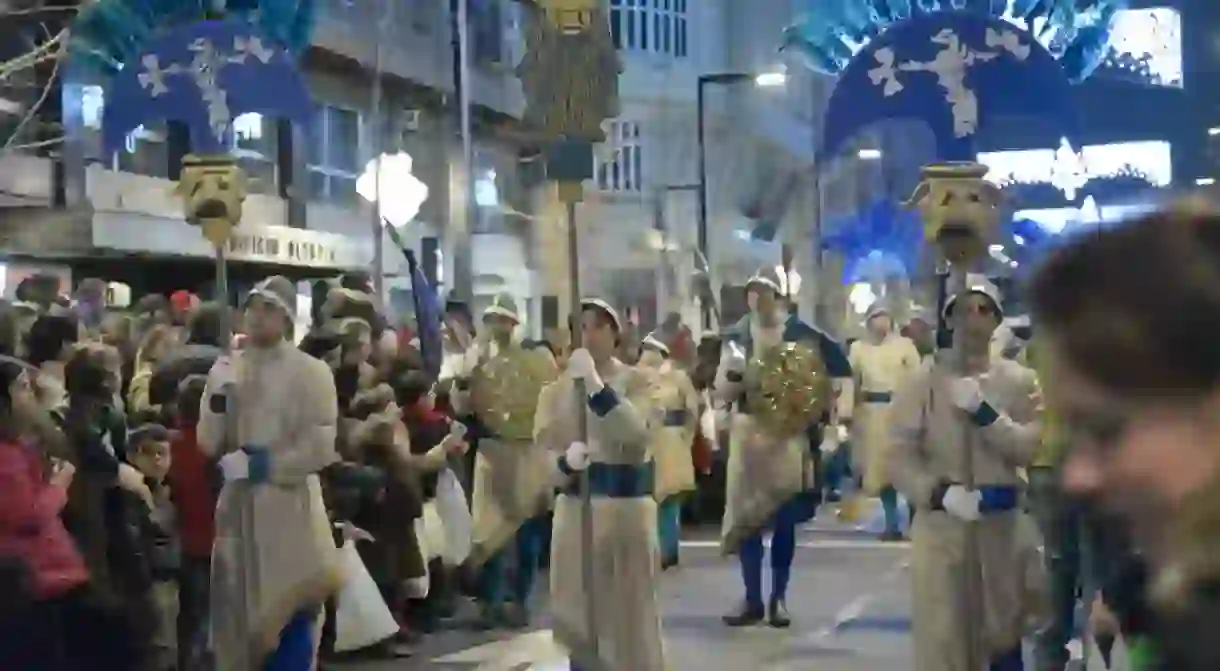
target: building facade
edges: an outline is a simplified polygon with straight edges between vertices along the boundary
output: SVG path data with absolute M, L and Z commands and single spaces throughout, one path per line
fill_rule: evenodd
M 611 32 L 624 64 L 619 86 L 622 114 L 606 123 L 607 141 L 595 156 L 594 175 L 578 213 L 582 290 L 600 294 L 635 312 L 646 326 L 668 311 L 682 310 L 689 324 L 700 322 L 691 284 L 699 238 L 699 124 L 703 124 L 707 193 L 707 249 L 713 282 L 727 320 L 740 315 L 743 308 L 742 284 L 763 264 L 780 264 L 785 244 L 793 253 L 792 271 L 804 281 L 796 299 L 807 319 L 813 314 L 819 288 L 816 238 L 820 219 L 837 206 L 835 195 L 857 176 L 853 168 L 831 171 L 818 182 L 813 179 L 814 130 L 833 81 L 784 63 L 777 51 L 783 29 L 796 19 L 794 3 L 782 0 L 743 3 L 725 0 L 607 0 Z M 541 270 L 562 305 L 567 305 L 566 229 L 560 204 L 539 207 L 551 233 L 542 237 Z M 701 119 L 697 95 L 702 85 L 705 101 Z
M 354 270 L 374 272 L 374 240 L 380 234 L 385 248 L 383 270 L 392 289 L 404 286 L 405 258 L 382 229 L 371 206 L 357 192 L 357 180 L 378 153 L 406 152 L 413 158 L 413 175 L 429 188 L 417 217 L 399 232 L 418 254 L 422 238 L 445 237 L 451 216 L 469 216 L 473 235 L 469 241 L 478 269 L 475 300 L 508 289 L 531 305 L 538 303 L 529 246 L 528 190 L 518 178 L 517 146 L 496 130 L 520 111 L 520 91 L 511 72 L 518 19 L 506 3 L 470 0 L 471 88 L 474 93 L 473 171 L 467 172 L 456 137 L 455 80 L 451 16 L 442 4 L 324 0 L 312 47 L 302 62 L 318 111 L 310 130 L 249 113 L 235 120 L 231 149 L 251 178 L 251 193 L 229 255 L 236 286 L 273 271 L 307 280 Z M 105 103 L 101 84 L 64 66 L 40 112 L 42 121 L 63 127 L 63 138 L 51 151 L 31 141 L 0 153 L 0 263 L 5 263 L 6 290 L 12 292 L 16 275 L 40 269 L 61 274 L 66 290 L 82 277 L 101 276 L 131 284 L 137 293 L 184 287 L 160 285 L 169 281 L 208 292 L 212 250 L 184 220 L 172 186 L 189 145 L 174 123 L 137 128 L 122 151 L 104 156 L 100 149 L 100 119 Z M 463 185 L 466 174 L 474 174 L 476 207 L 466 210 Z M 372 87 L 376 70 L 382 72 L 380 96 Z
M 406 152 L 428 193 L 415 220 L 399 232 L 418 253 L 425 238 L 440 238 L 438 281 L 452 286 L 453 260 L 464 252 L 471 261 L 475 310 L 501 290 L 521 299 L 533 334 L 546 322 L 560 323 L 570 301 L 566 214 L 517 124 L 524 104 L 513 68 L 522 53 L 523 8 L 511 0 L 468 0 L 473 161 L 466 166 L 457 130 L 454 3 L 323 0 L 313 46 L 302 62 L 319 111 L 309 132 L 274 119 L 245 114 L 234 122 L 233 151 L 252 178 L 252 191 L 230 255 L 237 284 L 271 271 L 304 279 L 371 268 L 377 235 L 385 247 L 384 266 L 392 304 L 406 309 L 406 265 L 355 186 L 370 160 L 382 152 Z M 848 160 L 813 179 L 813 133 L 832 82 L 791 66 L 781 86 L 755 86 L 751 76 L 785 71 L 777 51 L 781 30 L 796 18 L 789 0 L 606 0 L 612 33 L 622 56 L 621 114 L 606 123 L 607 141 L 597 152 L 585 200 L 578 209 L 582 292 L 604 295 L 648 326 L 664 311 L 683 310 L 696 322 L 690 284 L 698 238 L 698 83 L 703 76 L 739 74 L 739 82 L 706 84 L 703 120 L 708 195 L 708 248 L 713 278 L 729 315 L 741 311 L 738 287 L 762 264 L 779 264 L 783 244 L 792 249 L 792 268 L 804 280 L 796 301 L 807 316 L 838 287 L 820 279 L 816 238 L 823 219 L 854 204 L 868 169 Z M 38 147 L 0 153 L 0 254 L 16 274 L 39 268 L 63 274 L 66 286 L 94 274 L 129 283 L 136 291 L 171 290 L 166 278 L 207 291 L 211 250 L 183 219 L 172 186 L 189 145 L 175 124 L 153 124 L 133 132 L 122 152 L 102 156 L 98 137 L 104 97 L 100 83 L 64 68 L 41 115 L 65 131 L 55 151 Z M 373 95 L 373 71 L 382 72 L 381 96 Z

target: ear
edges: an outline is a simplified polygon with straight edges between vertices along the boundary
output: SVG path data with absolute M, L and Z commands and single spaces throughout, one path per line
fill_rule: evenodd
M 979 194 L 982 202 L 992 207 L 997 207 L 1003 201 L 1003 195 L 1001 189 L 991 182 L 983 182 L 979 188 Z
M 930 195 L 931 189 L 931 185 L 929 181 L 924 181 L 917 185 L 914 191 L 908 200 L 904 204 L 906 207 L 911 208 L 917 207 L 920 203 Z

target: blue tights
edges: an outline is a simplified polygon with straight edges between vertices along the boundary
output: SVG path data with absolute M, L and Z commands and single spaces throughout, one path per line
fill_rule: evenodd
M 988 671 L 1024 671 L 1024 662 L 1022 648 L 1019 646 L 1008 652 L 993 658 L 989 665 Z
M 658 505 L 658 519 L 657 523 L 660 549 L 662 559 L 668 562 L 676 562 L 678 558 L 680 545 L 681 501 L 676 497 L 671 497 Z
M 789 520 L 782 513 L 776 516 L 771 544 L 771 560 L 772 578 L 771 601 L 784 601 L 790 577 L 791 567 L 795 553 L 796 538 L 794 521 Z M 744 540 L 740 550 L 740 562 L 747 604 L 751 607 L 758 608 L 764 606 L 762 595 L 762 569 L 765 552 L 762 531 Z
M 884 516 L 885 532 L 890 533 L 896 533 L 900 531 L 900 518 L 898 508 L 898 496 L 896 490 L 891 486 L 886 486 L 880 491 L 879 496 L 882 506 Z
M 542 515 L 526 521 L 517 531 L 514 540 L 514 548 L 503 548 L 484 565 L 482 576 L 482 597 L 489 604 L 499 604 L 504 602 L 508 585 L 507 574 L 508 552 L 515 548 L 517 562 L 517 566 L 512 586 L 511 598 L 517 603 L 526 604 L 532 591 L 541 561 L 541 555 L 546 544 L 546 530 L 549 523 L 548 516 Z
M 281 632 L 279 645 L 265 661 L 263 667 L 263 671 L 310 671 L 313 667 L 315 653 L 313 631 L 318 614 L 311 610 L 304 610 L 297 613 Z

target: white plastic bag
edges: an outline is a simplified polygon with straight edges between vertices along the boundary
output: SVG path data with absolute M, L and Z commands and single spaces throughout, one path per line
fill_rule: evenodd
M 336 652 L 349 652 L 366 648 L 396 635 L 400 629 L 389 608 L 384 601 L 374 580 L 362 562 L 354 542 L 348 540 L 340 550 L 346 578 L 346 582 L 337 599 L 334 648 Z
M 713 451 L 719 451 L 719 445 L 718 426 L 723 422 L 723 418 L 717 418 L 718 414 L 712 403 L 708 394 L 704 393 L 703 397 L 702 410 L 699 420 L 700 424 L 699 428 L 701 433 L 705 440 L 707 440 Z
M 440 556 L 448 566 L 457 566 L 465 562 L 471 551 L 473 528 L 473 521 L 464 490 L 452 470 L 446 469 L 439 474 L 435 509 L 440 518 L 444 541 Z
M 436 502 L 431 500 L 424 505 L 421 517 L 415 520 L 416 534 L 421 553 L 426 562 L 436 559 L 441 558 L 444 551 L 445 541 L 445 533 Z

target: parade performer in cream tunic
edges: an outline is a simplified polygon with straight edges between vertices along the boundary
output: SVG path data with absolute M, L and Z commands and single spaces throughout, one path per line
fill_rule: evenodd
M 582 300 L 582 347 L 571 354 L 563 377 L 543 392 L 535 422 L 537 436 L 556 454 L 562 492 L 556 500 L 551 561 L 551 596 L 554 637 L 571 652 L 573 671 L 665 671 L 657 588 L 659 576 L 653 465 L 648 452 L 655 420 L 648 376 L 614 358 L 622 328 L 618 314 L 609 304 L 597 299 Z M 592 498 L 593 548 L 582 545 L 582 502 L 577 474 L 586 469 Z M 581 564 L 588 550 L 594 569 L 592 589 L 596 614 L 595 631 L 588 632 L 586 602 L 588 597 Z M 587 444 L 579 441 L 578 412 L 587 413 Z M 577 405 L 574 380 L 583 380 L 588 400 Z M 591 639 L 596 638 L 597 660 L 591 656 Z
M 654 334 L 649 334 L 642 342 L 638 366 L 651 376 L 654 387 L 654 399 L 662 413 L 661 425 L 655 430 L 650 450 L 656 465 L 656 486 L 655 497 L 658 504 L 658 527 L 662 570 L 679 564 L 681 509 L 684 496 L 695 490 L 695 474 L 692 451 L 699 415 L 700 399 L 688 375 L 669 360 L 670 348 Z
M 745 377 L 748 361 L 782 342 L 801 342 L 820 355 L 831 378 L 850 381 L 851 367 L 841 346 L 827 334 L 787 314 L 779 295 L 782 285 L 774 268 L 766 267 L 747 282 L 750 313 L 725 334 L 726 343 L 715 385 L 718 397 L 731 404 L 726 506 L 722 527 L 722 552 L 740 556 L 745 598 L 740 607 L 722 619 L 730 626 L 747 626 L 766 620 L 773 627 L 790 626 L 785 600 L 795 548 L 795 527 L 813 517 L 820 499 L 819 470 L 821 429 L 830 422 L 830 417 L 811 417 L 807 430 L 789 438 L 777 439 L 755 424 L 748 401 L 749 394 L 758 392 Z M 772 530 L 771 551 L 772 587 L 768 603 L 762 600 L 763 533 Z M 850 393 L 840 397 L 839 414 L 844 421 L 851 418 Z
M 1021 642 L 1030 606 L 1028 595 L 1030 568 L 1037 565 L 1036 550 L 1024 535 L 1018 504 L 1018 469 L 1028 465 L 1040 441 L 1040 428 L 1035 420 L 1036 384 L 1032 372 L 1009 360 L 994 360 L 989 353 L 990 336 L 1001 320 L 1000 304 L 990 284 L 973 284 L 967 292 L 950 298 L 944 309 L 953 333 L 953 347 L 964 350 L 965 369 L 960 368 L 961 351 L 941 350 L 931 365 L 921 367 L 897 393 L 891 414 L 894 430 L 889 473 L 894 486 L 920 509 L 912 531 L 913 634 L 916 671 L 979 671 L 967 667 L 968 636 L 977 636 L 994 671 L 1016 671 L 1023 668 Z M 979 566 L 965 566 L 966 526 L 974 526 Z M 971 449 L 974 489 L 967 489 L 963 455 Z M 979 595 L 967 595 L 966 571 L 977 571 Z
M 552 359 L 537 351 L 523 349 L 514 332 L 520 321 L 515 300 L 509 295 L 500 293 L 482 315 L 488 339 L 475 348 L 471 387 L 471 408 L 454 408 L 460 413 L 471 412 L 479 435 L 474 472 L 472 552 L 467 565 L 482 569 L 481 625 L 488 628 L 504 625 L 523 627 L 529 624 L 528 599 L 532 591 L 544 548 L 553 488 L 549 475 L 554 458 L 532 438 L 532 421 L 523 427 L 528 437 L 499 435 L 497 419 L 487 415 L 526 403 L 531 412 L 536 408 L 542 386 L 558 376 Z M 516 564 L 511 593 L 506 595 L 509 549 L 515 550 Z M 509 422 L 520 424 L 529 418 L 512 418 L 500 430 L 510 434 Z M 546 379 L 538 379 L 539 367 L 545 367 Z
M 866 317 L 866 336 L 852 344 L 848 355 L 855 378 L 855 398 L 857 405 L 853 414 L 852 435 L 853 460 L 863 473 L 864 492 L 871 496 L 880 495 L 885 519 L 885 528 L 882 540 L 902 540 L 897 505 L 897 494 L 888 482 L 887 463 L 890 444 L 890 414 L 893 393 L 920 364 L 920 356 L 912 341 L 893 332 L 893 322 L 888 310 L 881 302 L 870 307 Z
M 296 307 L 296 290 L 286 278 L 272 277 L 258 284 L 247 299 L 244 322 L 247 334 L 245 348 L 231 357 L 221 357 L 210 372 L 201 405 L 198 440 L 205 452 L 217 456 L 225 481 L 217 507 L 210 620 L 216 667 L 228 671 L 309 671 L 316 660 L 317 620 L 324 602 L 341 588 L 342 576 L 323 501 L 317 473 L 338 459 L 335 449 L 337 418 L 336 389 L 331 371 L 325 363 L 299 350 L 286 338 Z M 234 440 L 227 438 L 231 426 L 236 430 Z

